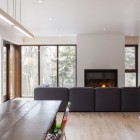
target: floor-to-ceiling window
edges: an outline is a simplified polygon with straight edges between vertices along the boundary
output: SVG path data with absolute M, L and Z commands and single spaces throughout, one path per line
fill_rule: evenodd
M 138 46 L 136 45 L 126 45 L 125 48 L 125 86 L 127 87 L 132 86 L 130 87 L 137 86 L 138 82 Z
M 58 71 L 59 75 L 59 87 L 71 87 L 76 85 L 76 65 L 75 61 L 76 63 L 75 47 L 76 46 L 59 46 L 59 73 Z
M 20 66 L 22 66 L 21 71 L 22 79 L 21 84 L 22 82 L 22 96 L 24 96 L 28 97 L 33 96 L 34 86 L 35 88 L 38 84 L 38 46 L 24 46 L 23 48 L 22 46 L 22 50 L 21 55 L 22 53 L 21 61 L 22 65 Z
M 57 47 L 55 46 L 40 46 L 40 84 L 47 84 L 52 87 L 56 87 L 57 85 Z
M 52 46 L 22 46 L 21 55 L 22 60 L 21 61 L 21 65 L 22 83 L 22 96 L 26 97 L 30 97 L 33 96 L 33 92 L 35 87 L 38 85 L 42 84 L 46 84 L 50 86 L 51 87 L 72 87 L 76 86 L 76 46 L 74 45 L 64 45 L 62 46 L 58 45 L 54 45 Z

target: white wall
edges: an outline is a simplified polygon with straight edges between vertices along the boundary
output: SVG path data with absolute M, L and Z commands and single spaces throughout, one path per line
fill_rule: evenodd
M 92 35 L 88 34 L 90 35 L 79 35 L 77 39 L 77 86 L 84 86 L 84 69 L 118 69 L 118 86 L 120 87 L 124 86 L 125 80 L 125 56 L 125 39 L 123 35 Z
M 54 37 L 56 36 L 52 37 L 36 37 L 32 39 L 28 38 L 24 38 L 23 40 L 23 44 L 26 45 L 35 45 L 33 44 L 38 45 L 49 45 L 62 44 L 60 45 L 67 44 L 77 44 L 77 37 L 75 36 L 64 36 L 66 37 L 62 36 L 58 37 L 60 36 Z
M 3 83 L 2 85 L 3 81 L 3 58 L 2 60 L 3 56 L 3 41 L 1 37 L 0 38 L 0 103 L 2 103 L 2 99 L 3 87 Z
M 15 0 L 15 5 L 16 3 L 15 7 L 14 4 L 13 6 L 14 0 L 0 0 L 0 8 L 10 15 L 12 17 L 18 21 L 20 21 L 20 0 Z M 22 11 L 22 6 L 21 9 Z M 17 9 L 12 9 L 15 8 Z

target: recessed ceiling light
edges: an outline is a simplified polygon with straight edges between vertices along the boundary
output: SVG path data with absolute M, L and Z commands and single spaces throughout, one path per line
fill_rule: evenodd
M 36 0 L 40 3 L 42 3 L 44 1 L 42 0 Z
M 52 21 L 52 18 L 48 18 L 49 21 Z
M 57 27 L 55 30 L 58 31 Z
M 106 31 L 106 28 L 102 29 L 105 31 Z
M 131 36 L 134 36 L 132 33 Z

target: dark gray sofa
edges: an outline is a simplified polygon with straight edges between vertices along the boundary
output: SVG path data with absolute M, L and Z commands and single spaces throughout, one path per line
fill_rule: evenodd
M 58 87 L 60 88 L 56 87 L 44 87 L 39 86 L 38 88 L 37 86 L 34 90 L 34 100 L 62 100 L 62 102 L 60 106 L 59 111 L 65 111 L 66 106 L 69 100 L 69 92 L 68 88 L 64 88 Z
M 121 99 L 121 92 L 120 88 L 115 88 L 116 87 L 112 88 L 96 88 L 95 91 L 95 111 L 122 111 L 119 109 L 121 109 L 120 105 Z
M 89 87 L 76 87 L 74 88 L 70 88 L 69 93 L 69 100 L 71 103 L 71 109 L 69 110 L 74 111 L 94 111 L 94 89 Z
M 95 88 L 95 89 L 91 87 L 92 88 L 82 87 L 76 87 L 68 89 L 69 88 L 53 87 L 44 87 L 40 86 L 34 89 L 34 99 L 37 100 L 62 100 L 62 103 L 60 107 L 59 111 L 64 111 L 68 101 L 72 102 L 71 109 L 69 110 L 77 112 L 79 111 L 83 112 L 88 111 L 90 112 L 95 111 L 99 112 L 100 111 L 106 112 L 107 111 L 114 111 L 112 112 L 121 111 L 140 111 L 140 87 L 132 87 L 126 88 L 128 87 L 122 88 Z
M 140 88 L 138 87 L 123 87 L 121 90 L 121 110 L 124 111 L 140 111 Z

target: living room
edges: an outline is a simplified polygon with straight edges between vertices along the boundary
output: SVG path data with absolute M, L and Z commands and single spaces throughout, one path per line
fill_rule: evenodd
M 78 0 L 67 1 L 67 0 L 54 1 L 46 0 L 0 0 L 0 103 L 8 107 L 8 102 L 16 99 L 20 101 L 19 109 L 25 102 L 20 100 L 41 100 L 61 100 L 62 102 L 58 110 L 60 111 L 57 116 L 57 121 L 60 122 L 66 107 L 67 102 L 71 101 L 71 106 L 68 123 L 65 132 L 68 140 L 83 140 L 87 139 L 92 140 L 121 140 L 123 139 L 138 140 L 140 127 L 139 116 L 139 98 L 140 72 L 139 67 L 140 59 L 139 55 L 140 51 L 139 46 L 139 12 L 140 14 L 139 6 L 140 2 L 138 0 L 132 1 L 114 1 L 108 0 L 104 1 L 90 0 L 86 1 Z M 5 127 L 9 121 L 5 121 L 1 128 L 5 130 L 0 132 L 0 139 L 7 140 L 11 133 L 17 132 L 14 121 L 25 115 L 26 109 L 23 114 L 12 117 L 10 113 L 9 120 L 12 118 L 13 122 L 9 123 L 9 127 Z M 116 71 L 116 75 L 107 75 L 111 71 Z M 42 121 L 47 116 L 42 112 Z M 21 140 L 25 140 L 26 132 L 22 136 Z M 32 109 L 35 103 L 29 105 Z M 1 125 L 4 116 L 1 115 Z M 12 126 L 13 130 L 7 130 Z M 15 103 L 10 109 L 15 107 Z M 5 110 L 1 106 L 0 110 Z M 15 140 L 14 136 L 10 138 Z M 87 84 L 86 81 L 86 73 L 87 75 Z M 22 122 L 24 127 L 27 126 Z M 115 76 L 115 82 L 113 81 Z M 38 118 L 34 120 L 39 120 Z

